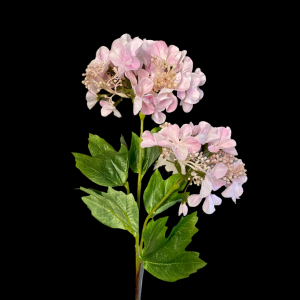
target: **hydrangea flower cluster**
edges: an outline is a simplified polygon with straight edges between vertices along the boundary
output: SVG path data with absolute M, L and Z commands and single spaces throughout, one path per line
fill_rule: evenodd
M 236 144 L 235 140 L 231 139 L 231 129 L 228 127 L 213 127 L 207 122 L 202 121 L 194 127 L 193 123 L 185 124 L 180 128 L 175 124 L 166 123 L 160 126 L 162 129 L 156 133 L 151 134 L 151 131 L 145 131 L 142 136 L 143 140 L 141 144 L 142 148 L 157 146 L 161 147 L 161 154 L 154 168 L 157 168 L 164 165 L 167 171 L 172 171 L 174 174 L 180 172 L 188 177 L 190 184 L 202 185 L 199 194 L 191 194 L 187 199 L 182 201 L 179 208 L 179 214 L 187 215 L 188 209 L 188 205 L 192 207 L 198 206 L 205 197 L 202 208 L 205 213 L 210 214 L 215 211 L 215 205 L 220 205 L 223 200 L 211 192 L 216 191 L 225 185 L 226 189 L 222 192 L 222 196 L 226 198 L 231 198 L 235 202 L 242 195 L 243 191 L 242 185 L 247 181 L 246 170 L 242 161 L 236 157 L 237 153 L 235 148 Z
M 179 48 L 173 45 L 168 46 L 164 41 L 142 40 L 136 36 L 133 40 L 129 34 L 125 34 L 113 42 L 110 50 L 102 45 L 96 53 L 96 57 L 87 67 L 83 83 L 88 90 L 86 97 L 88 109 L 91 109 L 99 100 L 101 107 L 101 115 L 106 116 L 112 113 L 118 117 L 122 117 L 116 107 L 122 100 L 122 98 L 131 98 L 133 103 L 133 110 L 134 116 L 140 112 L 146 115 L 150 115 L 157 124 L 161 124 L 165 122 L 167 116 L 163 113 L 164 109 L 167 113 L 173 112 L 178 107 L 178 100 L 174 93 L 176 91 L 184 112 L 190 112 L 195 104 L 199 102 L 203 96 L 203 92 L 199 87 L 205 83 L 206 78 L 203 72 L 198 68 L 193 72 L 193 61 L 187 55 L 187 50 L 180 51 Z M 120 96 L 121 98 L 115 102 L 111 99 L 115 96 Z M 102 90 L 108 92 L 108 94 L 98 94 Z

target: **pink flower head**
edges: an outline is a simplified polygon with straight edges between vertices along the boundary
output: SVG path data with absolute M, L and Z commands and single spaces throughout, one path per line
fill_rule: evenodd
M 148 95 L 143 97 L 143 103 L 142 108 L 141 110 L 143 114 L 148 115 L 152 114 L 152 120 L 158 124 L 161 124 L 165 122 L 166 117 L 164 113 L 162 113 L 163 110 L 167 108 L 168 109 L 173 103 L 173 99 L 167 95 L 170 95 L 167 93 L 159 93 L 156 97 L 151 94 Z
M 200 194 L 199 195 L 201 199 L 206 197 L 210 194 L 212 190 L 215 191 L 226 184 L 226 181 L 222 179 L 225 175 L 227 173 L 228 167 L 226 166 L 222 163 L 217 163 L 212 170 L 207 170 L 205 178 L 202 183 L 201 186 Z
M 213 128 L 210 124 L 204 121 L 202 121 L 198 123 L 200 124 L 194 126 L 192 122 L 190 122 L 190 126 L 192 127 L 192 135 L 196 137 L 201 144 L 209 143 L 219 139 L 218 131 L 217 128 Z
M 179 211 L 178 215 L 180 216 L 182 213 L 184 217 L 185 215 L 186 217 L 188 210 L 188 208 L 186 204 L 180 204 L 179 209 Z
M 123 34 L 119 39 L 115 40 L 112 44 L 112 48 L 110 54 L 110 58 L 114 65 L 118 67 L 119 74 L 119 78 L 127 71 L 131 70 L 135 70 L 139 69 L 141 64 L 139 59 L 137 57 L 137 52 L 143 43 L 143 41 L 137 37 L 132 40 L 129 34 Z
M 231 139 L 231 130 L 228 126 L 227 128 L 223 127 L 218 127 L 217 129 L 217 133 L 219 137 L 218 139 L 214 141 L 209 143 L 208 150 L 211 152 L 215 153 L 221 150 L 230 154 L 236 155 L 238 154 L 235 148 L 236 144 L 235 140 Z
M 89 91 L 88 91 L 86 95 L 87 105 L 90 110 L 95 104 L 96 104 L 98 100 L 97 99 L 97 89 L 95 85 L 93 84 L 92 84 Z
M 183 77 L 187 81 L 190 77 L 190 84 L 187 90 L 185 91 L 179 91 L 177 94 L 181 101 L 180 105 L 183 107 L 184 112 L 190 112 L 193 107 L 193 105 L 199 102 L 203 97 L 203 91 L 197 87 L 204 84 L 206 79 L 204 74 L 201 72 L 199 68 L 197 68 L 194 74 L 187 71 Z
M 109 114 L 113 112 L 114 115 L 119 118 L 121 117 L 121 115 L 120 113 L 113 104 L 113 101 L 107 101 L 101 100 L 100 103 L 101 107 L 102 105 L 101 111 L 101 115 L 104 117 L 108 116 Z
M 166 129 L 163 133 L 166 137 L 166 139 L 159 142 L 158 144 L 163 147 L 168 147 L 172 148 L 173 151 L 178 160 L 185 160 L 189 152 L 192 153 L 194 150 L 195 152 L 199 151 L 201 146 L 197 139 L 191 136 L 183 136 L 177 124 L 173 125 L 168 126 Z M 184 137 L 181 140 L 180 137 Z

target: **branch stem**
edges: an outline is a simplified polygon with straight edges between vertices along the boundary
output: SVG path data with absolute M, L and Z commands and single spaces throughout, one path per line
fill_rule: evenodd
M 140 120 L 140 130 L 139 147 L 139 154 L 138 171 L 138 178 L 137 195 L 137 203 L 139 210 L 140 208 L 140 200 L 141 190 L 142 174 L 142 149 L 140 145 L 141 145 L 142 139 L 143 127 L 144 123 L 145 115 L 140 112 L 139 114 Z

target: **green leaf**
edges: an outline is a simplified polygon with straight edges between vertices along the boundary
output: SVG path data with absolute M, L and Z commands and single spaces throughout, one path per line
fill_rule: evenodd
M 121 144 L 123 144 L 126 148 L 128 151 L 128 147 L 126 142 L 123 136 L 122 134 L 120 140 Z
M 169 191 L 172 187 L 174 183 L 178 181 L 182 176 L 181 174 L 175 174 L 171 176 L 166 180 L 163 180 L 161 175 L 158 169 L 156 169 L 149 181 L 148 185 L 145 190 L 143 195 L 144 205 L 146 210 L 149 214 L 153 209 L 163 198 Z M 162 205 L 152 216 L 154 216 L 170 207 L 174 205 L 182 199 L 182 194 L 178 194 L 178 190 L 179 191 L 183 190 L 186 183 L 184 182 L 179 189 L 173 192 L 169 197 Z
M 158 147 L 154 146 L 156 147 L 142 148 L 142 176 L 145 176 L 144 175 L 148 169 L 157 159 L 160 154 L 159 150 L 158 152 Z M 131 169 L 134 173 L 138 173 L 139 152 L 139 138 L 136 134 L 132 132 L 131 146 L 129 152 L 129 164 Z
M 90 133 L 89 136 L 89 142 L 88 147 L 92 156 L 95 156 L 99 154 L 103 154 L 107 151 L 115 151 L 115 149 L 108 143 L 103 139 L 96 135 L 94 135 Z
M 93 216 L 99 221 L 105 225 L 114 228 L 125 229 L 135 236 L 139 236 L 139 212 L 137 204 L 132 194 L 127 195 L 123 192 L 115 190 L 109 187 L 107 193 L 101 192 L 103 194 L 101 195 L 95 192 L 90 189 L 80 188 L 91 196 L 86 196 L 81 198 L 91 211 Z
M 129 164 L 128 151 L 122 143 L 119 152 L 115 151 L 112 147 L 102 139 L 97 136 L 90 137 L 90 141 L 89 146 L 90 151 L 93 156 L 90 156 L 78 153 L 71 153 L 74 155 L 76 162 L 76 167 L 89 179 L 97 184 L 104 186 L 108 186 L 112 187 L 117 186 L 122 186 L 125 184 L 128 177 L 128 166 Z
M 140 258 L 143 262 L 143 267 L 154 276 L 164 281 L 173 282 L 183 278 L 187 278 L 191 274 L 195 272 L 207 264 L 199 258 L 199 253 L 189 251 L 185 251 L 185 249 L 192 239 L 192 237 L 198 230 L 195 226 L 198 219 L 196 211 L 194 213 L 185 217 L 182 217 L 178 224 L 173 228 L 169 236 L 166 239 L 165 235 L 167 228 L 165 225 L 168 219 L 168 217 L 161 218 L 155 221 L 151 220 L 148 224 L 143 234 L 145 246 L 140 254 Z

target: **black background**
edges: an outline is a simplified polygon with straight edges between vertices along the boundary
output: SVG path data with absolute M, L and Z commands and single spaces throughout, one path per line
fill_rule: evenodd
M 139 117 L 133 115 L 131 101 L 125 99 L 118 107 L 123 117 L 119 119 L 111 115 L 105 118 L 101 117 L 99 103 L 91 111 L 87 108 L 85 99 L 86 89 L 81 82 L 83 78 L 82 74 L 100 46 L 110 47 L 113 41 L 128 32 L 132 38 L 138 36 L 142 39 L 163 40 L 169 45 L 174 44 L 181 50 L 187 50 L 187 54 L 194 62 L 194 70 L 199 67 L 207 77 L 207 82 L 201 88 L 204 92 L 204 98 L 195 105 L 190 113 L 184 113 L 180 105 L 174 113 L 166 113 L 168 122 L 181 125 L 191 122 L 197 124 L 201 121 L 207 121 L 213 126 L 229 126 L 232 130 L 232 138 L 237 141 L 238 156 L 245 163 L 249 178 L 244 185 L 244 193 L 235 205 L 231 199 L 224 198 L 222 203 L 212 215 L 206 215 L 202 210 L 202 204 L 195 208 L 189 208 L 189 213 L 198 211 L 197 232 L 187 250 L 198 252 L 207 265 L 188 278 L 172 283 L 161 281 L 145 271 L 142 292 L 142 299 L 179 299 L 180 294 L 186 298 L 217 297 L 244 298 L 244 295 L 255 295 L 262 285 L 262 279 L 266 271 L 260 261 L 263 257 L 264 249 L 260 246 L 262 233 L 258 225 L 260 216 L 259 201 L 255 200 L 256 194 L 258 158 L 254 151 L 256 143 L 255 137 L 260 134 L 252 123 L 261 123 L 262 115 L 253 85 L 255 80 L 258 42 L 256 34 L 242 15 L 238 17 L 228 8 L 222 17 L 213 17 L 204 19 L 205 12 L 196 13 L 193 18 L 191 10 L 184 22 L 176 22 L 171 18 L 161 18 L 167 23 L 156 23 L 155 16 L 148 23 L 146 17 L 143 24 L 134 20 L 125 21 L 117 18 L 108 22 L 86 17 L 86 21 L 80 21 L 83 17 L 79 14 L 72 18 L 73 22 L 61 27 L 61 41 L 54 50 L 60 69 L 59 73 L 60 95 L 52 91 L 57 108 L 52 120 L 57 130 L 51 148 L 59 159 L 59 168 L 51 182 L 60 188 L 62 192 L 50 203 L 55 213 L 52 217 L 53 226 L 49 232 L 53 241 L 49 246 L 56 273 L 51 290 L 60 290 L 61 295 L 71 297 L 79 295 L 85 299 L 99 298 L 104 300 L 103 293 L 109 292 L 111 299 L 133 299 L 135 286 L 135 239 L 126 231 L 109 228 L 94 219 L 81 198 L 85 193 L 74 189 L 79 187 L 94 188 L 105 191 L 106 187 L 100 187 L 87 179 L 75 166 L 75 160 L 71 152 L 88 154 L 88 133 L 98 134 L 119 151 L 121 133 L 129 146 L 132 131 L 139 135 Z M 178 204 L 160 215 L 169 217 L 167 235 L 178 220 Z M 137 175 L 129 171 L 130 191 L 136 196 Z M 150 130 L 157 125 L 147 115 L 144 125 L 144 130 Z M 142 186 L 144 190 L 152 173 L 151 167 L 143 179 Z M 141 227 L 147 214 L 142 205 L 140 223 Z M 191 186 L 191 193 L 199 193 L 199 187 Z M 170 174 L 159 168 L 165 180 Z

